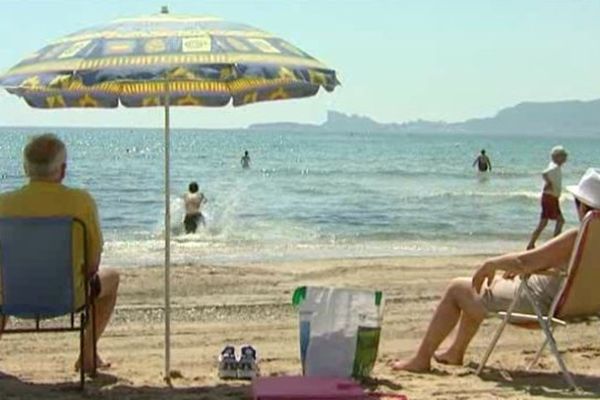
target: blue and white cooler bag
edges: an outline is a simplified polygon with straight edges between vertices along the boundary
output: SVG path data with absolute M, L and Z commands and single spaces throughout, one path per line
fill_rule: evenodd
M 298 287 L 293 294 L 293 304 L 299 308 L 299 322 L 300 352 L 304 376 L 343 377 L 353 377 L 358 379 L 368 376 L 371 372 L 376 361 L 381 331 L 384 303 L 382 292 L 377 291 L 321 287 Z

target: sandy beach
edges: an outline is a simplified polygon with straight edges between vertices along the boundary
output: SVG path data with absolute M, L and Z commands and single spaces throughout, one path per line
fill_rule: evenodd
M 349 259 L 221 266 L 191 265 L 174 267 L 172 275 L 173 295 L 173 369 L 177 374 L 170 389 L 163 382 L 163 346 L 162 297 L 163 273 L 160 267 L 122 269 L 121 293 L 116 313 L 99 347 L 102 356 L 114 365 L 89 384 L 85 396 L 76 390 L 77 376 L 73 370 L 78 343 L 76 334 L 30 335 L 6 335 L 0 342 L 0 399 L 175 399 L 248 399 L 249 387 L 246 382 L 223 382 L 216 377 L 216 358 L 223 345 L 251 343 L 259 349 L 260 365 L 264 375 L 300 373 L 297 337 L 297 315 L 289 301 L 294 288 L 301 285 L 328 285 L 376 288 L 384 291 L 386 299 L 383 333 L 378 362 L 369 386 L 372 390 L 406 394 L 409 399 L 520 399 L 550 397 L 600 398 L 600 346 L 598 342 L 598 324 L 585 324 L 558 330 L 557 337 L 567 363 L 585 392 L 577 394 L 569 393 L 552 358 L 546 353 L 535 371 L 525 373 L 525 365 L 541 342 L 541 332 L 508 328 L 482 377 L 475 376 L 473 371 L 498 320 L 487 320 L 473 342 L 463 367 L 451 367 L 434 364 L 434 371 L 428 375 L 392 372 L 385 363 L 395 358 L 408 356 L 416 347 L 434 307 L 450 277 L 468 275 L 484 257 L 417 257 L 374 259 Z

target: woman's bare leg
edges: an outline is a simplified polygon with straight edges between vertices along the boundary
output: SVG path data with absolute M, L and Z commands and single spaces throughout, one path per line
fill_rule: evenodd
M 454 328 L 461 318 L 461 323 L 455 341 L 457 350 L 464 346 L 465 350 L 477 330 L 486 313 L 479 296 L 472 290 L 470 278 L 459 278 L 452 281 L 435 311 L 428 328 L 415 356 L 408 360 L 395 362 L 392 368 L 400 370 L 406 370 L 416 372 L 424 372 L 430 370 L 432 357 L 439 346 Z
M 458 329 L 453 341 L 449 348 L 442 352 L 434 354 L 435 360 L 443 364 L 456 365 L 462 365 L 466 350 L 472 339 L 477 332 L 484 317 L 474 317 L 463 313 L 459 323 Z

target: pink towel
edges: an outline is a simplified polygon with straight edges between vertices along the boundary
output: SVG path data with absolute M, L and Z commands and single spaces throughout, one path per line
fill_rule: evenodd
M 347 379 L 316 377 L 288 376 L 283 376 L 279 377 L 262 377 L 254 380 L 252 386 L 253 400 L 358 400 L 394 398 L 397 399 L 407 399 L 403 396 L 378 394 L 374 395 L 367 394 L 357 382 Z

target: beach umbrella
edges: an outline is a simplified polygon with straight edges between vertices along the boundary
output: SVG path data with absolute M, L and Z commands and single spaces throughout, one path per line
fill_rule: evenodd
M 0 76 L 0 86 L 21 97 L 33 108 L 69 108 L 73 107 L 114 108 L 120 105 L 127 107 L 164 107 L 165 229 L 165 306 L 165 379 L 170 378 L 170 282 L 169 278 L 170 258 L 170 119 L 169 110 L 171 106 L 193 106 L 220 107 L 228 105 L 239 106 L 260 102 L 313 96 L 322 88 L 330 92 L 339 84 L 334 71 L 289 42 L 263 31 L 244 24 L 229 22 L 216 17 L 170 14 L 164 6 L 160 14 L 119 19 L 107 24 L 85 29 L 56 40 L 28 57 Z

